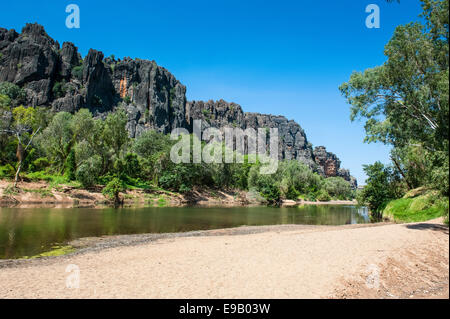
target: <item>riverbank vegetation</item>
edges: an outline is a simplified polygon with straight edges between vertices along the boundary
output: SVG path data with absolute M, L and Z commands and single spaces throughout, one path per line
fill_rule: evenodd
M 369 206 L 373 218 L 378 220 L 386 216 L 401 221 L 417 221 L 429 219 L 441 215 L 446 215 L 448 219 L 449 173 L 449 31 L 449 0 L 422 0 L 423 12 L 421 16 L 424 23 L 411 23 L 397 27 L 392 38 L 385 48 L 386 61 L 383 65 L 352 74 L 349 82 L 342 85 L 340 90 L 351 106 L 351 120 L 360 119 L 365 120 L 366 142 L 379 142 L 392 146 L 391 163 L 386 165 L 379 162 L 363 167 L 368 177 L 367 184 L 357 196 L 360 202 Z M 413 196 L 407 195 L 417 188 L 426 189 L 424 194 Z
M 283 199 L 317 201 L 341 200 L 353 198 L 354 192 L 348 182 L 339 177 L 325 179 L 307 166 L 296 160 L 280 162 L 277 173 L 270 175 L 259 174 L 262 163 L 251 155 L 244 156 L 244 163 L 174 163 L 170 157 L 171 148 L 177 141 L 171 140 L 169 136 L 150 130 L 133 139 L 129 137 L 127 129 L 127 114 L 120 107 L 105 118 L 96 118 L 88 109 L 82 109 L 74 114 L 63 112 L 54 113 L 45 108 L 23 107 L 25 93 L 23 89 L 11 83 L 3 82 L 0 86 L 1 115 L 0 140 L 0 178 L 6 178 L 18 181 L 22 178 L 32 181 L 47 181 L 53 187 L 63 184 L 86 189 L 102 186 L 104 195 L 117 204 L 121 202 L 120 193 L 128 189 L 150 189 L 159 188 L 180 193 L 187 193 L 197 188 L 246 190 L 256 192 L 267 202 L 273 204 L 279 203 Z M 191 142 L 196 137 L 191 135 Z

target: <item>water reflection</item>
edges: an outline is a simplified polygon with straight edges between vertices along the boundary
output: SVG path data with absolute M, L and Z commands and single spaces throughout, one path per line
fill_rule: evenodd
M 322 205 L 314 206 L 305 206 L 285 208 L 261 207 L 209 208 L 190 207 L 168 208 L 147 208 L 99 209 L 76 208 L 70 209 L 42 208 L 38 209 L 0 208 L 0 258 L 15 258 L 34 255 L 50 250 L 52 246 L 64 243 L 76 238 L 120 234 L 182 232 L 194 230 L 202 230 L 235 227 L 245 225 L 306 224 L 311 225 L 337 225 L 361 223 L 365 223 L 369 221 L 367 209 L 350 206 L 342 206 Z

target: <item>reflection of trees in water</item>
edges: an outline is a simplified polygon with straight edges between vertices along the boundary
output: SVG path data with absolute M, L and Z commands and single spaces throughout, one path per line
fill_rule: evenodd
M 34 209 L 0 208 L 0 258 L 10 258 L 35 255 L 50 250 L 52 246 L 78 238 L 87 237 L 97 237 L 105 235 L 149 233 L 179 232 L 234 227 L 245 225 L 303 224 L 336 225 L 367 222 L 367 209 L 349 206 L 310 205 L 290 208 L 258 207 L 210 208 L 187 207 L 179 208 L 132 208 L 110 209 L 54 209 L 48 208 Z

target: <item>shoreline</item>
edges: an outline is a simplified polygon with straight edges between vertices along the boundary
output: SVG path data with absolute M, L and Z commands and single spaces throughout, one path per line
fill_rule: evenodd
M 36 265 L 51 263 L 62 259 L 66 259 L 78 255 L 83 255 L 89 253 L 97 253 L 107 249 L 122 247 L 131 247 L 155 243 L 161 240 L 180 238 L 201 237 L 230 236 L 237 236 L 257 234 L 272 232 L 279 233 L 293 231 L 330 231 L 342 229 L 347 229 L 377 227 L 392 224 L 391 222 L 382 222 L 378 223 L 338 225 L 322 225 L 288 224 L 253 226 L 244 225 L 236 227 L 211 229 L 207 230 L 198 230 L 182 232 L 164 233 L 120 234 L 122 235 L 106 235 L 95 237 L 83 237 L 72 240 L 64 244 L 64 246 L 72 246 L 75 250 L 67 254 L 56 256 L 51 256 L 28 259 L 24 258 L 8 259 L 0 259 L 0 270 L 5 268 Z
M 0 260 L 0 297 L 7 298 L 225 298 L 346 298 L 448 298 L 448 229 L 440 219 L 421 223 L 401 224 L 384 223 L 334 226 L 302 225 L 250 226 L 182 233 L 127 235 L 81 239 L 71 242 L 81 248 L 68 255 L 27 260 Z M 65 267 L 69 264 L 80 265 L 83 285 L 76 291 L 65 288 Z M 366 288 L 367 267 L 374 264 L 380 272 L 380 287 L 375 289 Z M 30 288 L 30 280 L 37 283 Z
M 89 190 L 77 188 L 65 185 L 59 185 L 51 188 L 49 183 L 44 181 L 34 182 L 23 182 L 19 183 L 19 190 L 12 192 L 7 190 L 11 183 L 10 181 L 0 180 L 0 207 L 29 208 L 109 208 L 114 207 L 110 200 L 103 195 L 100 186 Z M 261 206 L 266 204 L 245 191 L 204 189 L 196 190 L 186 194 L 182 194 L 158 189 L 149 190 L 137 189 L 130 189 L 120 194 L 124 201 L 123 207 L 177 207 L 190 206 L 213 207 Z M 283 200 L 279 207 L 286 207 L 304 205 L 357 205 L 357 201 L 339 200 L 333 200 L 325 202 L 317 202 L 301 200 L 296 201 L 290 200 Z

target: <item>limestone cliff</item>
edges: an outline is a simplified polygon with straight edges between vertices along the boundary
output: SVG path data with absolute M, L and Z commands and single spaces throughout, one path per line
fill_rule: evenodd
M 177 80 L 169 71 L 152 61 L 131 58 L 117 59 L 110 57 L 105 58 L 102 52 L 91 49 L 83 60 L 76 46 L 69 42 L 64 42 L 62 47 L 47 34 L 42 26 L 37 24 L 27 24 L 19 35 L 15 30 L 0 29 L 0 81 L 12 82 L 24 88 L 27 94 L 27 103 L 31 106 L 47 106 L 56 112 L 60 111 L 75 112 L 82 108 L 88 108 L 95 116 L 104 117 L 122 103 L 128 115 L 127 128 L 132 138 L 151 128 L 167 134 L 177 127 L 192 129 L 193 119 L 203 119 L 203 125 L 217 127 L 232 126 L 244 129 L 263 127 L 279 129 L 279 156 L 283 159 L 296 159 L 305 163 L 324 176 L 341 176 L 356 186 L 356 181 L 348 171 L 340 168 L 340 162 L 336 155 L 327 152 L 324 147 L 313 148 L 299 124 L 282 116 L 243 112 L 240 105 L 223 101 L 186 101 L 186 87 Z

